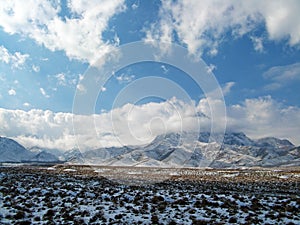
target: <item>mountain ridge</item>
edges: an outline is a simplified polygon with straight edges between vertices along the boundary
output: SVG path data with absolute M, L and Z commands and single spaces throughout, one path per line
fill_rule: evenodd
M 223 134 L 217 134 L 211 135 L 207 132 L 200 132 L 197 138 L 197 134 L 185 132 L 183 134 L 177 133 L 170 133 L 157 136 L 150 144 L 143 146 L 130 146 L 93 149 L 83 152 L 76 148 L 71 150 L 60 153 L 58 149 L 53 155 L 50 150 L 33 147 L 28 150 L 12 139 L 4 138 L 0 138 L 0 162 L 8 161 L 9 162 L 22 162 L 27 161 L 48 162 L 52 161 L 82 164 L 92 164 L 112 166 L 116 165 L 131 166 L 188 167 L 205 167 L 222 168 L 251 167 L 255 166 L 268 167 L 295 165 L 300 166 L 300 147 L 294 146 L 288 139 L 280 139 L 272 137 L 266 137 L 254 140 L 250 138 L 242 132 L 227 132 Z M 14 149 L 9 151 L 8 149 Z
M 272 137 L 267 137 L 255 140 L 248 137 L 243 132 L 227 132 L 224 134 L 216 134 L 212 136 L 207 132 L 201 132 L 194 143 L 184 140 L 186 137 L 191 139 L 188 133 L 178 134 L 180 133 L 170 133 L 157 136 L 152 142 L 145 146 L 141 147 L 137 146 L 136 147 L 104 148 L 91 150 L 82 153 L 80 160 L 88 164 L 114 165 L 131 166 L 152 166 L 175 167 L 219 167 L 248 167 L 259 166 L 264 167 L 288 165 L 292 163 L 300 165 L 299 155 L 295 153 L 298 149 L 289 141 L 284 139 L 280 139 Z M 106 156 L 97 158 L 97 156 L 104 155 Z M 289 152 L 295 148 L 294 152 Z M 90 157 L 92 154 L 94 157 Z
M 48 152 L 42 150 L 42 149 L 31 151 L 27 149 L 16 141 L 12 139 L 4 137 L 0 137 L 0 163 L 10 163 L 37 162 L 41 162 L 39 163 L 48 162 L 60 162 L 60 160 L 54 155 Z

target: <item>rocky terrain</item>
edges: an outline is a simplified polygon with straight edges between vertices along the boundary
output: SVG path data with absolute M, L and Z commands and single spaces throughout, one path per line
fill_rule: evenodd
M 0 137 L 0 163 L 3 162 L 19 163 L 24 162 L 60 162 L 59 158 L 55 156 L 55 155 L 51 153 L 38 148 L 34 148 L 29 150 L 24 147 L 15 141 L 11 139 L 3 137 Z
M 66 157 L 66 161 L 70 161 L 73 163 L 116 166 L 163 167 L 199 167 L 222 168 L 232 168 L 253 167 L 257 166 L 262 167 L 295 166 L 300 166 L 300 149 L 287 140 L 272 137 L 253 140 L 248 137 L 243 133 L 228 132 L 223 135 L 219 134 L 212 136 L 206 132 L 199 133 L 201 134 L 187 133 L 180 134 L 176 133 L 172 133 L 156 137 L 151 143 L 145 146 L 101 148 L 89 150 L 82 152 L 76 149 L 65 153 Z
M 282 170 L 274 170 L 258 169 L 248 170 L 176 169 L 164 168 L 158 169 L 113 167 L 97 167 L 57 165 L 53 167 L 30 167 L 26 166 L 16 167 L 0 167 L 0 224 L 7 224 L 300 224 L 300 191 L 299 187 L 300 177 L 299 167 Z M 161 176 L 168 179 L 162 181 Z M 110 180 L 102 176 L 109 176 Z M 143 175 L 146 170 L 149 174 Z M 153 182 L 140 182 L 147 180 Z M 124 182 L 126 179 L 129 183 Z
M 197 135 L 186 133 L 182 134 L 172 133 L 156 137 L 151 143 L 145 146 L 131 146 L 91 149 L 84 151 L 77 149 L 68 150 L 48 149 L 38 147 L 25 148 L 12 139 L 0 137 L 0 224 L 193 224 L 300 224 L 300 166 L 300 149 L 287 140 L 270 137 L 257 140 L 253 140 L 242 133 L 228 133 L 212 136 L 208 133 L 203 132 Z
M 46 149 L 37 147 L 25 148 L 13 140 L 8 138 L 0 138 L 0 162 L 37 162 L 41 163 L 48 162 L 65 162 L 75 164 L 101 165 L 110 166 L 127 166 L 150 167 L 176 167 L 227 168 L 260 167 L 279 167 L 300 166 L 300 148 L 295 146 L 288 140 L 271 137 L 253 140 L 248 137 L 243 133 L 239 132 L 228 132 L 224 134 L 219 134 L 211 135 L 207 132 L 195 133 L 184 133 L 171 133 L 158 136 L 149 144 L 145 146 L 131 146 L 115 147 L 92 149 L 81 151 L 75 148 L 70 150 Z

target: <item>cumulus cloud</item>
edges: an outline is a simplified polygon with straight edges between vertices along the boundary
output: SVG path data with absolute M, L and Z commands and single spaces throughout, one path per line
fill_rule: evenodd
M 298 134 L 300 133 L 300 108 L 293 106 L 285 106 L 271 98 L 270 96 L 253 99 L 246 99 L 242 104 L 238 105 L 234 105 L 227 108 L 227 114 L 228 128 L 234 130 L 239 130 L 243 131 L 250 136 L 254 138 L 260 138 L 266 136 L 272 136 L 282 138 L 287 138 L 299 146 L 300 142 Z
M 14 89 L 10 89 L 8 92 L 9 95 L 14 96 L 16 95 L 16 91 Z
M 90 1 L 80 0 L 69 0 L 67 6 L 71 16 L 63 18 L 60 17 L 61 7 L 60 1 L 28 0 L 25 5 L 22 1 L 15 0 L 2 2 L 0 6 L 0 25 L 4 31 L 10 34 L 20 34 L 33 39 L 38 43 L 53 51 L 58 50 L 63 50 L 69 58 L 92 62 L 102 54 L 108 52 L 114 45 L 103 41 L 102 34 L 106 29 L 109 21 L 113 16 L 125 10 L 124 0 L 108 0 L 100 1 L 94 0 Z
M 111 111 L 93 115 L 74 115 L 70 113 L 55 113 L 48 110 L 44 111 L 34 109 L 29 111 L 17 110 L 0 109 L 0 120 L 1 126 L 0 131 L 0 135 L 11 137 L 28 147 L 37 145 L 41 147 L 49 148 L 70 149 L 75 147 L 79 142 L 82 150 L 107 146 L 111 146 L 132 145 L 149 143 L 155 136 L 167 132 L 178 132 L 192 130 L 197 127 L 197 123 L 198 119 L 195 112 L 195 105 L 191 103 L 185 103 L 174 98 L 161 103 L 150 103 L 138 106 L 130 104 L 125 105 L 121 108 L 117 108 Z M 75 135 L 73 131 L 73 121 L 75 125 Z
M 14 70 L 14 68 L 21 69 L 24 65 L 26 61 L 29 57 L 29 55 L 27 54 L 23 54 L 19 52 L 11 53 L 3 46 L 0 46 L 0 61 L 4 63 L 9 64 Z
M 0 118 L 1 124 L 0 133 L 5 136 L 12 137 L 19 141 L 26 146 L 32 146 L 37 145 L 42 147 L 57 148 L 68 149 L 74 145 L 74 135 L 72 135 L 72 114 L 64 113 L 54 113 L 50 111 L 46 110 L 46 111 L 33 109 L 27 112 L 22 110 L 15 110 L 1 109 L 0 107 Z
M 299 62 L 297 63 L 284 66 L 276 66 L 271 68 L 266 71 L 263 75 L 264 78 L 271 81 L 271 83 L 265 86 L 265 89 L 269 90 L 273 90 L 278 89 L 284 86 L 289 84 L 294 81 L 300 80 L 300 64 Z
M 252 40 L 255 51 L 263 53 L 261 52 L 264 52 L 263 39 L 264 38 L 254 37 L 256 36 L 251 36 L 250 39 Z
M 201 99 L 197 107 L 197 111 L 204 113 L 206 115 L 210 115 L 211 105 L 214 105 L 215 113 L 216 117 L 214 118 L 216 124 L 221 124 L 225 118 L 227 125 L 227 130 L 232 131 L 240 131 L 244 132 L 251 137 L 254 138 L 270 137 L 271 136 L 279 138 L 287 138 L 295 144 L 300 145 L 299 135 L 300 131 L 300 108 L 295 106 L 286 106 L 275 100 L 270 96 L 261 97 L 252 99 L 247 99 L 240 104 L 227 106 L 227 115 L 224 119 L 220 113 L 218 116 L 218 112 L 222 109 L 220 100 L 212 100 L 208 103 L 208 99 Z M 205 120 L 200 122 L 205 123 Z
M 102 114 L 108 119 L 99 120 L 99 127 L 105 127 L 102 121 L 106 121 L 110 118 L 113 126 L 113 130 L 121 143 L 127 142 L 131 139 L 131 144 L 144 144 L 149 142 L 158 135 L 170 132 L 180 132 L 183 130 L 187 131 L 198 130 L 198 119 L 195 105 L 192 103 L 186 103 L 175 98 L 173 98 L 164 102 L 158 103 L 153 102 L 141 105 L 137 105 L 127 104 L 120 108 L 115 109 L 108 113 Z
M 194 1 L 188 0 L 178 1 L 166 0 L 162 2 L 159 14 L 160 20 L 151 25 L 150 29 L 146 33 L 146 40 L 158 40 L 162 42 L 170 42 L 175 40 L 174 31 L 176 33 L 180 41 L 187 46 L 190 53 L 195 54 L 202 54 L 206 49 L 209 54 L 213 55 L 217 54 L 219 44 L 223 41 L 227 33 L 231 33 L 234 38 L 240 37 L 252 31 L 263 23 L 266 27 L 268 40 L 278 41 L 283 39 L 288 40 L 288 44 L 291 46 L 299 45 L 300 41 L 300 14 L 298 13 L 300 9 L 300 2 L 296 0 L 262 1 L 258 0 L 246 1 L 228 0 L 230 1 L 214 0 Z M 256 51 L 262 51 L 263 47 L 261 38 L 252 38 Z
M 300 145 L 298 134 L 300 133 L 300 108 L 292 106 L 285 106 L 271 98 L 270 96 L 253 99 L 246 99 L 242 104 L 227 106 L 227 117 L 222 116 L 222 100 L 202 99 L 196 104 L 192 102 L 188 103 L 183 102 L 175 98 L 159 103 L 149 103 L 141 105 L 137 105 L 127 104 L 111 111 L 93 115 L 74 115 L 70 113 L 57 113 L 47 110 L 46 111 L 34 109 L 29 111 L 0 109 L 0 135 L 10 137 L 15 139 L 25 146 L 29 147 L 37 145 L 41 147 L 63 149 L 63 150 L 75 148 L 79 142 L 82 151 L 83 150 L 102 147 L 141 144 L 149 143 L 156 135 L 163 134 L 168 132 L 197 131 L 200 125 L 200 131 L 210 130 L 211 123 L 213 119 L 215 124 L 220 124 L 227 120 L 227 129 L 233 131 L 242 131 L 253 138 L 258 138 L 268 136 L 274 136 L 280 138 L 288 138 L 295 144 Z M 213 113 L 217 116 L 211 119 L 211 109 L 218 111 Z M 75 126 L 75 134 L 73 128 L 73 121 Z

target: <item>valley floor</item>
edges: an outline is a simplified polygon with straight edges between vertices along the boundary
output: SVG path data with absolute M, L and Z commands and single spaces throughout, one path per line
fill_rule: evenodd
M 59 165 L 51 167 L 15 166 L 0 166 L 0 224 L 238 224 L 300 224 L 300 169 L 296 168 L 279 170 L 269 169 L 222 170 L 202 169 L 141 168 L 111 167 L 98 167 L 67 165 Z

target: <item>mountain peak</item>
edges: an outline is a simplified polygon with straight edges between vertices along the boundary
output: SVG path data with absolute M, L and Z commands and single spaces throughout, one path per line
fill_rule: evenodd
M 246 146 L 253 145 L 253 141 L 242 132 L 229 132 L 212 134 L 209 132 L 200 132 L 198 140 L 199 141 L 204 143 L 215 142 L 222 144 L 222 143 L 228 145 Z
M 256 140 L 256 143 L 260 146 L 270 147 L 275 148 L 280 148 L 278 149 L 285 148 L 291 148 L 295 146 L 288 140 L 286 139 L 280 139 L 273 137 L 266 137 L 264 138 L 263 138 Z
M 247 146 L 253 145 L 254 143 L 254 141 L 252 140 L 242 132 L 226 132 L 224 136 L 224 138 L 223 143 L 229 145 Z
M 57 157 L 52 154 L 45 151 L 39 150 L 36 147 L 33 152 L 28 150 L 17 142 L 12 139 L 4 137 L 0 137 L 0 162 L 11 162 L 15 163 L 22 162 L 55 162 L 59 161 Z
M 180 133 L 171 133 L 157 136 L 148 146 L 137 146 L 130 148 L 125 146 L 121 147 L 101 148 L 82 152 L 78 149 L 74 149 L 64 152 L 63 157 L 65 161 L 72 163 L 86 163 L 106 165 L 129 165 L 165 166 L 180 167 L 184 166 L 189 167 L 207 166 L 214 167 L 235 167 L 268 166 L 299 165 L 299 147 L 297 148 L 288 140 L 271 137 L 254 140 L 251 139 L 241 132 L 235 132 L 217 133 L 212 135 L 208 132 L 193 133 L 184 132 Z M 44 149 L 33 148 L 29 151 L 12 139 L 0 137 L 0 162 L 43 162 L 56 161 L 58 158 L 51 154 Z
M 12 139 L 4 137 L 0 137 L 0 162 L 20 162 L 29 160 L 33 155 L 33 153 L 32 153 L 26 149 L 21 145 Z
M 52 154 L 45 151 L 42 151 L 40 152 L 32 158 L 31 159 L 30 161 L 39 162 L 58 162 L 59 160 L 56 156 Z

